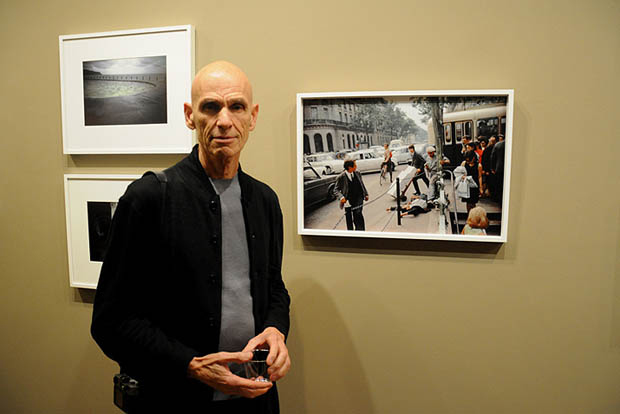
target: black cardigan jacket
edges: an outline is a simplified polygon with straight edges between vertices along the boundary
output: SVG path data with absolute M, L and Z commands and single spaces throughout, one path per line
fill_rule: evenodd
M 91 330 L 93 337 L 107 356 L 119 363 L 124 370 L 153 389 L 165 388 L 168 393 L 184 394 L 184 398 L 197 398 L 203 402 L 211 400 L 213 390 L 205 385 L 187 378 L 187 367 L 193 357 L 217 352 L 221 314 L 221 222 L 220 201 L 198 159 L 197 145 L 191 154 L 174 166 L 166 170 L 167 181 L 164 198 L 161 185 L 154 175 L 147 175 L 131 184 L 121 198 L 113 219 L 109 248 L 103 264 L 95 299 Z M 276 194 L 266 185 L 252 178 L 239 168 L 239 177 L 250 258 L 251 291 L 256 334 L 270 325 L 288 336 L 290 299 L 281 276 L 283 233 L 282 215 Z

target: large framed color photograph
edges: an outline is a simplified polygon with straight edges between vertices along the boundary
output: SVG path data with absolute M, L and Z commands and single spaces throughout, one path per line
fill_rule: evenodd
M 70 286 L 81 288 L 96 288 L 102 263 L 106 252 L 112 218 L 119 199 L 124 193 L 128 185 L 141 176 L 137 175 L 109 175 L 65 174 L 64 179 L 67 238 L 70 281 Z
M 490 242 L 507 242 L 514 90 L 443 90 L 439 91 L 416 91 L 301 93 L 297 95 L 297 147 L 298 233 L 305 235 Z
M 62 109 L 63 148 L 65 154 L 159 153 L 189 153 L 192 146 L 192 133 L 184 124 L 183 103 L 191 101 L 191 84 L 194 73 L 194 34 L 192 26 L 176 26 L 159 28 L 59 36 Z

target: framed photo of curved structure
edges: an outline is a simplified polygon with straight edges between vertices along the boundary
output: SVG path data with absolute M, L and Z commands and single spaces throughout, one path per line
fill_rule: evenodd
M 304 93 L 297 94 L 297 145 L 298 233 L 302 235 L 492 242 L 507 242 L 514 94 L 514 90 L 464 90 Z
M 63 148 L 65 154 L 159 153 L 189 153 L 192 145 L 192 132 L 184 126 L 183 103 L 191 101 L 191 84 L 194 73 L 194 34 L 192 26 L 169 27 L 63 36 L 59 36 L 62 111 Z

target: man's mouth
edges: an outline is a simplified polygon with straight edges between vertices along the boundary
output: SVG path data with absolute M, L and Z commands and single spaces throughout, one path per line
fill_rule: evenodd
M 212 135 L 211 140 L 214 141 L 222 143 L 227 143 L 232 141 L 236 139 L 236 137 L 232 136 L 213 136 Z

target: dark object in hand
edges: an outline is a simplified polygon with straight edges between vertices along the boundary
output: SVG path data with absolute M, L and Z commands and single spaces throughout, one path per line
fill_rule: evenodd
M 255 361 L 266 361 L 267 357 L 269 353 L 269 349 L 255 349 L 253 352 L 253 356 L 252 360 Z
M 252 361 L 245 364 L 246 376 L 247 378 L 254 379 L 258 381 L 269 381 L 267 370 L 268 368 L 266 361 L 267 357 L 269 353 L 269 349 L 255 349 L 253 352 L 253 356 Z

